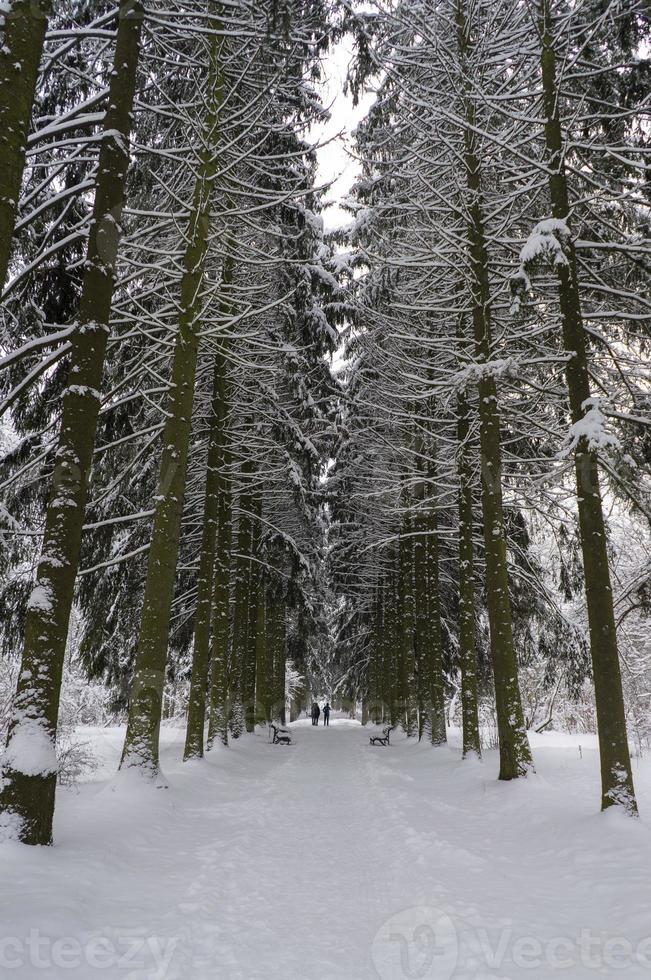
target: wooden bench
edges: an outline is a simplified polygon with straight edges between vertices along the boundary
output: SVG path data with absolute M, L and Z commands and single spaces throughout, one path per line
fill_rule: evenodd
M 292 744 L 292 739 L 290 734 L 287 729 L 271 724 L 270 727 L 273 733 L 272 744 Z
M 370 736 L 370 745 L 390 746 L 390 732 L 394 730 L 395 726 L 388 726 L 383 729 L 383 735 Z

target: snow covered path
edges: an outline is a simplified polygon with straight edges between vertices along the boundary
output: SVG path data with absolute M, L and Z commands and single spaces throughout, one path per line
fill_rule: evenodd
M 597 771 L 593 741 L 550 736 L 537 739 L 536 758 L 539 775 L 521 784 L 497 784 L 494 753 L 482 765 L 460 762 L 457 747 L 434 750 L 399 737 L 390 749 L 370 749 L 367 730 L 341 719 L 328 729 L 301 722 L 294 726 L 295 745 L 271 747 L 260 733 L 199 764 L 180 764 L 181 732 L 166 729 L 163 762 L 170 787 L 159 790 L 108 777 L 119 753 L 121 732 L 93 730 L 93 740 L 106 765 L 97 781 L 60 795 L 54 849 L 28 849 L 6 842 L 0 849 L 1 896 L 0 975 L 22 980 L 102 977 L 108 980 L 400 980 L 520 980 L 526 978 L 651 977 L 651 840 L 647 823 L 597 815 Z M 642 813 L 651 813 L 651 768 L 645 761 L 636 772 Z

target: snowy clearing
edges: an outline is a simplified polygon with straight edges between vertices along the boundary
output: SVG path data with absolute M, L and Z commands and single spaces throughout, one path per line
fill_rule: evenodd
M 456 731 L 448 748 L 433 749 L 396 733 L 390 749 L 369 747 L 369 729 L 338 717 L 327 730 L 304 721 L 293 724 L 293 746 L 270 746 L 262 729 L 201 763 L 181 764 L 182 730 L 163 729 L 163 767 L 168 789 L 144 788 L 129 775 L 114 777 L 123 738 L 122 729 L 83 729 L 103 763 L 90 784 L 60 793 L 53 848 L 30 848 L 9 841 L 0 847 L 4 899 L 1 906 L 3 975 L 22 979 L 63 977 L 181 980 L 408 980 L 412 978 L 483 980 L 651 976 L 651 900 L 648 882 L 651 840 L 645 820 L 634 822 L 615 813 L 598 814 L 598 765 L 594 736 L 533 735 L 537 776 L 516 784 L 497 783 L 497 753 L 489 752 L 484 763 L 460 762 Z M 651 763 L 636 762 L 635 773 L 642 814 L 651 813 Z

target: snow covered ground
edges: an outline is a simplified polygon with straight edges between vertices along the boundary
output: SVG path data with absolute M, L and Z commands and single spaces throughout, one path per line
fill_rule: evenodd
M 86 730 L 103 762 L 89 784 L 59 793 L 54 848 L 33 850 L 10 842 L 0 846 L 0 975 L 10 978 L 157 980 L 455 980 L 651 977 L 651 761 L 644 759 L 635 768 L 643 820 L 598 814 L 598 776 L 594 738 L 553 735 L 533 736 L 538 776 L 517 784 L 498 784 L 495 752 L 482 764 L 459 761 L 458 740 L 438 750 L 397 737 L 389 749 L 368 747 L 368 731 L 352 722 L 336 718 L 329 729 L 298 722 L 292 747 L 271 746 L 260 731 L 201 763 L 181 764 L 182 732 L 166 728 L 162 756 L 168 789 L 141 788 L 128 777 L 112 778 L 121 746 L 121 730 Z

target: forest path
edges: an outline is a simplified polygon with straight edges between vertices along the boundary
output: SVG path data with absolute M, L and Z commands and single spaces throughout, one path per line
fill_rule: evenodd
M 498 784 L 495 752 L 482 764 L 460 761 L 458 745 L 437 749 L 397 735 L 390 748 L 370 748 L 368 729 L 339 718 L 328 729 L 302 721 L 293 725 L 294 745 L 273 747 L 262 730 L 192 765 L 180 762 L 183 732 L 165 728 L 162 757 L 169 788 L 160 791 L 129 778 L 112 778 L 123 735 L 118 729 L 90 733 L 106 767 L 94 783 L 59 793 L 54 848 L 32 850 L 12 843 L 0 846 L 0 875 L 11 904 L 0 899 L 0 974 L 24 980 L 78 978 L 85 980 L 312 980 L 535 980 L 621 976 L 634 980 L 651 975 L 651 943 L 647 962 L 611 967 L 605 958 L 605 940 L 623 938 L 635 949 L 648 934 L 651 915 L 647 878 L 651 849 L 648 826 L 596 815 L 597 757 L 585 737 L 581 755 L 572 743 L 535 752 L 540 775 L 520 784 Z M 641 800 L 651 811 L 651 773 L 648 765 L 638 779 Z M 586 929 L 600 944 L 586 952 L 580 945 Z

